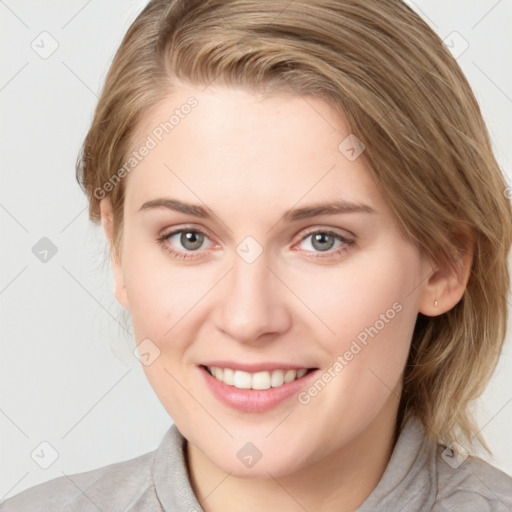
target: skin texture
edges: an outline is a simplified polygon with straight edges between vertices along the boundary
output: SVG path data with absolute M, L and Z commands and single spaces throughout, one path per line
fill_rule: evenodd
M 182 85 L 146 117 L 138 131 L 139 146 L 153 130 L 192 95 L 199 105 L 166 135 L 125 179 L 126 193 L 121 255 L 112 254 L 116 299 L 131 312 L 137 344 L 148 337 L 161 353 L 144 371 L 160 400 L 187 440 L 188 472 L 204 510 L 352 510 L 363 502 L 379 481 L 392 452 L 402 375 L 417 314 L 437 315 L 452 308 L 462 297 L 467 279 L 430 264 L 410 242 L 401 237 L 385 201 L 360 157 L 350 162 L 337 147 L 352 132 L 343 119 L 323 100 L 281 93 L 266 97 L 225 87 L 196 88 Z M 211 359 L 256 363 L 278 361 L 326 371 L 364 329 L 371 326 L 397 302 L 401 308 L 308 404 L 300 404 L 295 395 L 264 413 L 240 412 L 218 401 L 205 385 L 199 364 Z M 321 215 L 292 222 L 280 220 L 286 210 L 338 199 L 369 205 L 376 213 L 355 212 Z M 216 215 L 207 219 L 163 208 L 140 210 L 143 203 L 165 196 L 210 208 Z M 188 249 L 176 234 L 159 246 L 158 238 L 179 228 L 202 230 L 206 236 L 199 249 Z M 237 253 L 237 246 L 250 235 L 264 251 L 250 264 Z M 249 441 L 263 454 L 253 467 L 245 467 L 236 454 Z M 314 246 L 311 231 L 332 230 L 355 243 L 347 244 L 335 238 Z M 108 197 L 101 202 L 102 220 L 107 237 L 112 240 L 112 213 Z M 183 261 L 169 254 L 164 247 L 171 247 L 192 257 Z

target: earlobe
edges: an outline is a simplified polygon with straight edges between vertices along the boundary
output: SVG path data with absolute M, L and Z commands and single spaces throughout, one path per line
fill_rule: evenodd
M 122 270 L 121 259 L 117 253 L 114 241 L 114 218 L 112 205 L 109 196 L 100 201 L 101 222 L 109 245 L 109 253 L 112 266 L 114 281 L 114 293 L 116 298 L 121 305 L 127 309 L 129 309 L 129 307 L 124 280 L 124 276 Z
M 437 264 L 433 269 L 432 266 L 429 276 L 425 280 L 425 285 L 420 296 L 419 312 L 427 316 L 437 316 L 450 310 L 459 303 L 466 289 L 470 274 L 472 263 L 472 249 L 464 251 L 455 251 L 452 256 L 451 260 L 442 264 Z

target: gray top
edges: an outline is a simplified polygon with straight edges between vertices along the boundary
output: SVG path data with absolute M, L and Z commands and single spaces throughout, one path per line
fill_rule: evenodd
M 193 491 L 189 480 L 185 458 L 185 440 L 174 423 L 167 432 L 158 448 L 139 457 L 86 472 L 57 478 L 26 490 L 0 504 L 0 512 L 114 512 L 204 512 Z M 410 418 L 402 430 L 389 462 L 379 483 L 357 512 L 395 512 L 399 511 L 416 512 L 422 511 L 441 512 L 455 511 L 496 512 L 512 512 L 512 478 L 484 461 L 473 457 L 464 458 L 440 445 L 429 442 L 418 419 Z

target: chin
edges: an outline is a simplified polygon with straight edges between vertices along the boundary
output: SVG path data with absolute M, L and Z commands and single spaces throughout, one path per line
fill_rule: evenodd
M 269 442 L 267 444 L 255 442 L 255 443 L 235 441 L 231 441 L 222 446 L 218 446 L 215 451 L 207 450 L 203 452 L 213 464 L 225 472 L 239 478 L 245 478 L 268 479 L 270 475 L 277 478 L 291 474 L 303 468 L 306 463 L 306 455 L 303 448 L 299 449 L 291 444 L 284 446 Z

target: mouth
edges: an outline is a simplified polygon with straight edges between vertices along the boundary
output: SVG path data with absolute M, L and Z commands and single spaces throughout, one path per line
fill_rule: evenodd
M 205 383 L 212 395 L 223 404 L 242 412 L 249 413 L 263 413 L 280 406 L 287 407 L 292 404 L 290 400 L 313 381 L 319 372 L 319 368 L 284 367 L 279 364 L 250 365 L 236 364 L 237 368 L 233 368 L 234 364 L 218 362 L 213 362 L 209 364 L 202 364 L 197 367 L 203 377 Z
M 209 366 L 202 365 L 202 368 L 217 380 L 229 386 L 239 389 L 266 390 L 272 388 L 279 388 L 291 382 L 302 378 L 309 373 L 315 370 L 315 368 L 285 369 L 278 369 L 254 372 L 248 372 L 227 367 Z

